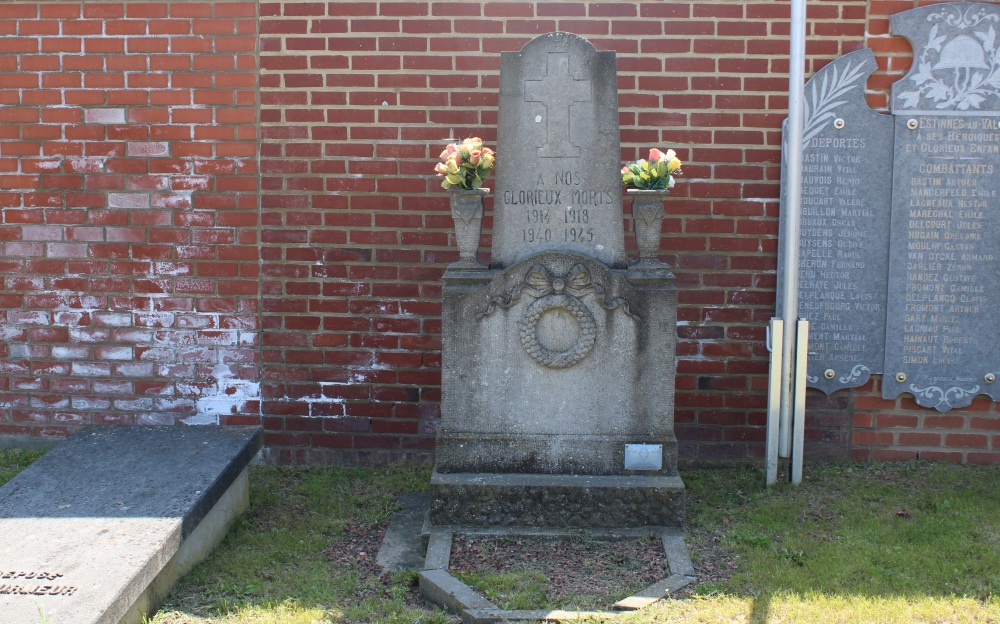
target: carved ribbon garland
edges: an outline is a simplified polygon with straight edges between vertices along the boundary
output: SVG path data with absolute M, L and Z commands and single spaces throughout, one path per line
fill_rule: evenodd
M 536 299 L 554 293 L 560 293 L 564 292 L 575 297 L 580 298 L 594 291 L 593 283 L 589 273 L 583 265 L 578 263 L 572 267 L 568 275 L 564 278 L 554 277 L 540 264 L 533 265 L 526 276 L 525 281 L 525 286 Z
M 594 283 L 587 268 L 581 263 L 576 263 L 565 277 L 554 277 L 541 263 L 532 265 L 525 277 L 524 282 L 512 289 L 509 295 L 500 295 L 492 297 L 485 309 L 477 313 L 477 320 L 481 320 L 495 312 L 497 306 L 507 309 L 515 305 L 525 291 L 536 299 L 552 293 L 565 293 L 579 299 L 591 293 L 595 293 L 601 298 L 600 305 L 609 311 L 621 307 L 627 316 L 636 320 L 642 319 L 631 311 L 628 301 L 621 297 L 609 300 L 605 287 Z

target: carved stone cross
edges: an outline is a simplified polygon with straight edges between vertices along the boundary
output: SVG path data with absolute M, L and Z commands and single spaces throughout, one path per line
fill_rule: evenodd
M 568 53 L 550 52 L 547 56 L 545 77 L 540 80 L 524 80 L 524 101 L 542 103 L 546 109 L 546 126 L 547 136 L 546 143 L 538 149 L 538 157 L 570 157 L 579 155 L 579 148 L 572 144 L 570 137 L 570 110 L 574 102 L 592 102 L 592 80 L 576 80 L 570 74 Z

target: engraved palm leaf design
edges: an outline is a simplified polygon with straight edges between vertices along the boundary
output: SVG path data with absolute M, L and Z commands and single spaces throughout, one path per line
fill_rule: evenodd
M 853 67 L 849 61 L 841 72 L 839 67 L 835 65 L 831 71 L 823 72 L 822 77 L 818 82 L 814 80 L 810 82 L 811 89 L 804 103 L 803 148 L 807 146 L 809 141 L 822 131 L 825 124 L 836 117 L 836 107 L 846 103 L 846 95 L 855 87 L 855 83 L 865 75 L 864 62 Z
M 803 105 L 804 111 L 802 148 L 806 148 L 810 140 L 822 131 L 826 123 L 836 118 L 836 107 L 846 103 L 846 95 L 856 87 L 855 83 L 866 75 L 863 61 L 855 66 L 849 61 L 842 70 L 836 64 L 830 69 L 824 69 L 807 84 L 807 96 Z M 782 156 L 787 162 L 787 150 Z

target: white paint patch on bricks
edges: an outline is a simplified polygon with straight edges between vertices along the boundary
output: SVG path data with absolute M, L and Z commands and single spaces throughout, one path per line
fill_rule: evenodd
M 191 329 L 212 329 L 218 327 L 218 320 L 217 315 L 211 314 L 200 314 L 197 313 L 178 316 L 176 324 L 178 328 Z
M 156 262 L 152 264 L 152 271 L 147 275 L 151 277 L 156 276 L 181 276 L 190 274 L 191 266 L 187 264 L 172 262 Z
M 94 109 L 87 109 L 84 111 L 85 123 L 90 124 L 123 124 L 126 122 L 125 109 L 119 108 L 96 108 Z
M 34 163 L 34 165 L 38 170 L 45 171 L 58 171 L 61 165 L 61 160 L 39 160 Z
M 50 243 L 46 245 L 46 257 L 53 258 L 88 258 L 89 249 L 87 245 L 83 243 Z
M 108 208 L 137 209 L 146 209 L 150 207 L 150 195 L 147 193 L 108 193 Z
M 2 325 L 0 328 L 0 340 L 4 341 L 11 340 L 17 340 L 22 339 L 23 329 L 8 325 Z
M 167 142 L 127 142 L 127 157 L 156 157 L 169 155 L 169 147 Z
M 22 240 L 37 241 L 61 241 L 64 228 L 62 226 L 50 225 L 25 225 L 21 227 L 22 235 Z
M 315 418 L 341 418 L 346 416 L 345 406 L 346 400 L 339 397 L 329 397 L 321 394 L 321 396 L 297 397 L 294 400 L 298 402 L 303 402 L 307 404 L 309 408 L 309 413 L 304 417 Z M 319 413 L 314 413 L 314 405 L 323 405 L 328 406 L 334 404 L 339 405 L 341 414 Z M 350 383 L 325 382 L 319 382 L 321 389 L 330 386 L 350 386 Z M 330 411 L 325 408 L 324 412 Z M 286 396 L 285 399 L 291 399 Z
M 111 370 L 110 364 L 100 363 L 73 362 L 71 370 L 71 375 L 75 376 L 96 377 L 105 377 L 110 376 Z
M 7 320 L 10 324 L 17 325 L 21 324 L 42 325 L 50 325 L 50 318 L 48 313 L 44 311 L 30 311 L 12 310 L 7 312 Z
M 105 312 L 95 312 L 92 318 L 94 325 L 109 327 L 129 327 L 132 323 L 132 315 L 128 313 L 110 312 Z
M 204 391 L 214 393 L 197 399 L 196 406 L 197 414 L 181 420 L 187 425 L 210 424 L 218 424 L 220 415 L 238 413 L 243 409 L 247 401 L 260 398 L 260 383 L 236 378 L 229 366 L 225 364 L 219 364 L 213 370 L 212 376 L 216 379 L 216 388 Z
M 159 195 L 154 198 L 154 207 L 177 210 L 187 209 L 191 207 L 192 203 L 192 196 L 191 192 L 175 193 L 168 195 Z
M 211 179 L 207 176 L 172 176 L 171 181 L 174 189 L 195 190 L 210 190 L 211 186 Z
M 171 312 L 158 312 L 140 311 L 136 310 L 136 325 L 155 328 L 171 328 L 174 324 L 175 314 Z
M 42 256 L 45 250 L 44 245 L 40 243 L 9 242 L 4 244 L 4 251 L 7 256 L 18 256 L 31 257 Z
M 89 322 L 89 315 L 85 317 L 85 312 L 82 310 L 65 310 L 60 308 L 53 313 L 53 321 L 56 326 L 78 326 L 86 318 Z
M 82 173 L 99 173 L 104 171 L 106 161 L 107 157 L 98 157 L 94 158 L 78 158 L 68 159 L 69 167 L 73 172 Z
M 53 346 L 51 351 L 52 357 L 60 360 L 83 359 L 90 357 L 90 348 L 83 346 Z

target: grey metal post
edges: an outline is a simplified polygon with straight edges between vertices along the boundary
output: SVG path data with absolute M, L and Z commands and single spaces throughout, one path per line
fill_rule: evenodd
M 790 457 L 792 420 L 795 384 L 794 372 L 798 307 L 799 269 L 799 248 L 802 180 L 802 144 L 804 119 L 805 29 L 806 0 L 791 0 L 788 133 L 785 145 L 787 162 L 786 175 L 786 196 L 784 220 L 786 232 L 783 251 L 784 267 L 783 310 L 784 334 L 781 377 L 782 383 L 782 394 L 780 410 L 780 427 L 779 454 L 783 457 Z

